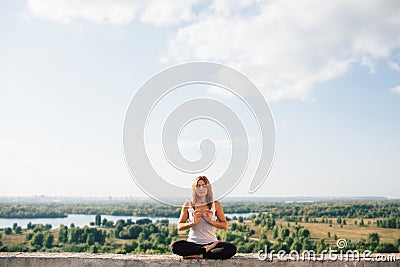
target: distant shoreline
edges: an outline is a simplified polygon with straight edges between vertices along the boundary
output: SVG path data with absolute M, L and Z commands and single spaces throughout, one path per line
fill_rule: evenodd
M 0 196 L 0 203 L 28 203 L 37 204 L 44 203 L 42 204 L 57 203 L 61 204 L 70 203 L 85 204 L 94 203 L 98 204 L 103 203 L 159 203 L 159 202 L 148 197 L 80 197 L 58 196 L 53 196 L 40 195 L 36 196 Z M 296 196 L 292 197 L 225 197 L 219 201 L 227 203 L 232 202 L 289 202 L 287 203 L 296 202 L 333 202 L 356 201 L 400 201 L 400 198 L 393 198 L 378 196 L 344 196 L 340 197 L 328 196 Z M 185 198 L 177 198 L 171 199 L 171 203 L 181 204 L 188 199 Z

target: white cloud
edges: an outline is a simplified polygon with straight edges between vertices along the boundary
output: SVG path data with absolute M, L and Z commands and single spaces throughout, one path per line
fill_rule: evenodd
M 157 25 L 178 23 L 189 20 L 193 18 L 192 7 L 193 1 L 177 0 L 150 1 L 140 0 L 49 0 L 29 0 L 28 6 L 31 14 L 37 17 L 59 21 L 66 23 L 70 22 L 75 19 L 82 18 L 95 23 L 109 23 L 117 25 L 126 25 L 135 19 L 139 19 L 143 22 Z
M 217 9 L 215 3 L 208 13 L 203 13 L 199 20 L 179 29 L 174 39 L 170 42 L 167 54 L 163 60 L 169 62 L 195 60 L 207 60 L 225 63 L 237 68 L 252 78 L 260 87 L 268 99 L 296 98 L 304 100 L 310 98 L 311 93 L 318 83 L 333 79 L 346 73 L 354 64 L 366 65 L 373 73 L 376 60 L 388 58 L 394 50 L 400 48 L 400 6 L 397 1 L 335 1 L 288 1 L 273 1 L 253 2 L 254 11 L 241 14 L 229 12 L 229 2 L 219 2 Z
M 400 73 L 400 65 L 397 63 L 393 61 L 390 61 L 389 64 L 390 68 Z
M 75 19 L 81 18 L 98 23 L 110 23 L 123 26 L 134 20 L 156 25 L 168 25 L 173 24 L 178 26 L 176 33 L 169 43 L 163 62 L 174 63 L 195 60 L 220 62 L 236 68 L 250 77 L 260 88 L 268 100 L 275 100 L 287 98 L 295 98 L 305 100 L 313 99 L 312 90 L 320 83 L 340 77 L 356 64 L 367 67 L 374 74 L 378 60 L 390 60 L 391 56 L 400 46 L 400 6 L 397 0 L 355 0 L 350 2 L 345 0 L 330 1 L 306 0 L 293 1 L 229 0 L 212 1 L 200 0 L 150 0 L 29 0 L 29 12 L 35 16 L 60 21 L 67 23 Z M 390 61 L 389 65 L 395 70 L 400 71 L 399 63 Z
M 367 56 L 363 56 L 361 59 L 361 64 L 362 66 L 366 66 L 369 67 L 370 73 L 374 74 L 375 72 L 376 74 L 375 64 L 373 60 Z
M 157 25 L 172 24 L 176 24 L 183 21 L 189 21 L 194 19 L 195 15 L 192 11 L 192 7 L 193 1 L 185 0 L 162 1 L 156 0 L 146 1 L 147 5 L 143 12 L 141 16 L 141 22 L 148 23 Z
M 395 93 L 400 94 L 400 85 L 398 86 L 397 86 L 391 89 L 391 91 Z
M 257 8 L 260 4 L 262 0 L 220 0 L 216 1 L 212 1 L 210 4 L 209 9 L 213 12 L 225 17 L 240 16 L 249 16 L 254 15 L 256 11 L 257 13 Z

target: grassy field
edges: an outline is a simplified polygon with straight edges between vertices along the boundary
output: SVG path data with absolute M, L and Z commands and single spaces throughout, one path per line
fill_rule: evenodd
M 316 238 L 326 238 L 326 240 L 332 240 L 333 242 L 333 236 L 336 234 L 338 238 L 344 238 L 348 240 L 356 241 L 362 238 L 367 239 L 369 233 L 375 232 L 379 234 L 381 242 L 394 242 L 398 238 L 400 238 L 400 229 L 379 228 L 374 224 L 363 226 L 359 226 L 354 224 L 354 220 L 349 219 L 347 224 L 342 227 L 338 224 L 332 224 L 331 228 L 329 224 L 315 223 L 298 223 L 311 231 L 311 237 Z M 328 231 L 331 233 L 331 238 L 329 239 L 327 235 Z
M 324 238 L 326 243 L 336 243 L 334 237 L 335 233 L 339 239 L 342 238 L 353 241 L 357 241 L 361 239 L 367 239 L 369 233 L 377 232 L 380 237 L 380 242 L 394 242 L 398 238 L 400 238 L 400 229 L 378 228 L 374 223 L 376 219 L 364 219 L 365 226 L 355 225 L 354 220 L 359 223 L 360 219 L 346 219 L 347 224 L 342 227 L 336 223 L 336 218 L 328 218 L 333 220 L 332 226 L 328 223 L 312 223 L 298 222 L 298 225 L 303 226 L 310 231 L 312 240 L 318 240 Z M 248 220 L 244 223 L 256 231 L 253 237 L 257 238 L 261 235 L 260 227 L 252 226 L 252 222 Z M 288 227 L 288 222 L 280 220 L 277 220 L 277 225 L 281 225 L 284 227 Z M 267 231 L 266 233 L 268 240 L 273 241 L 273 231 Z M 294 232 L 295 222 L 290 222 L 290 226 L 289 229 Z M 331 237 L 327 236 L 330 231 Z M 370 225 L 367 221 L 371 221 Z M 321 218 L 316 219 L 321 221 Z

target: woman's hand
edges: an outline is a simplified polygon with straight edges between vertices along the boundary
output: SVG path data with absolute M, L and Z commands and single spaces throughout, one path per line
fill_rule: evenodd
M 194 225 L 198 224 L 203 217 L 203 214 L 201 212 L 197 211 L 193 211 L 192 213 L 193 217 L 193 223 Z
M 203 212 L 203 216 L 204 220 L 211 224 L 213 217 L 212 219 L 213 215 L 213 212 L 211 210 L 207 210 Z

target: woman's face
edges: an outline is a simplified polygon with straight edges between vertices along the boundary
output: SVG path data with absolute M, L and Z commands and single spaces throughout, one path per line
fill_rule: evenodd
M 196 192 L 197 196 L 198 196 L 202 197 L 207 195 L 207 187 L 204 181 L 203 180 L 199 180 L 197 183 Z

